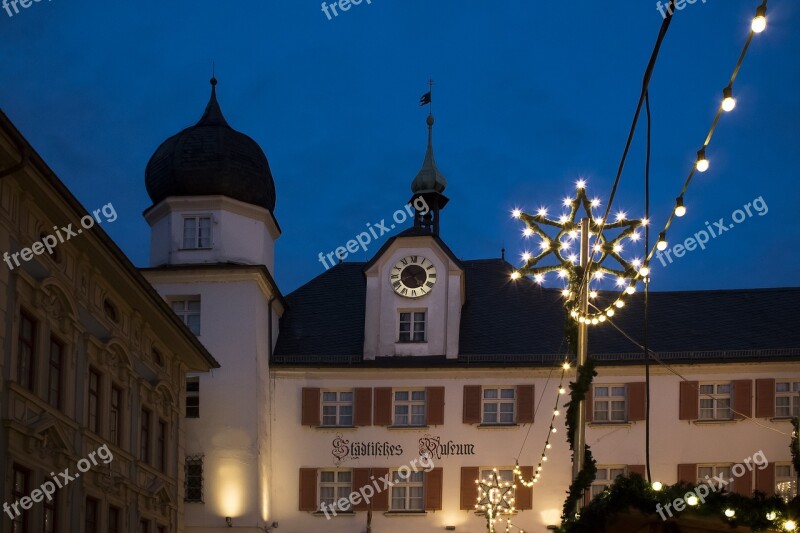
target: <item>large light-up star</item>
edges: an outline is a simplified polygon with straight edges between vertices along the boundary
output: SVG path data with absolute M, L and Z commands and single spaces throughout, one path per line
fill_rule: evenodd
M 503 514 L 510 514 L 515 511 L 514 500 L 514 490 L 517 486 L 511 482 L 501 481 L 497 469 L 493 469 L 488 479 L 480 479 L 475 481 L 478 489 L 478 497 L 475 506 L 476 510 L 484 512 L 487 520 L 487 528 L 490 533 L 494 532 L 494 525 L 499 516 Z

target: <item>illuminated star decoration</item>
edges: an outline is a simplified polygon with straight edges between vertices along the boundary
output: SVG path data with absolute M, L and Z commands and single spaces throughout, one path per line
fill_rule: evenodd
M 489 533 L 495 533 L 495 523 L 502 514 L 512 514 L 515 512 L 514 499 L 514 492 L 516 485 L 510 482 L 500 480 L 498 472 L 495 467 L 491 473 L 489 479 L 481 479 L 475 480 L 478 491 L 477 503 L 475 505 L 475 509 L 485 513 Z M 512 525 L 509 519 L 506 530 L 507 532 Z
M 598 324 L 615 314 L 615 309 L 625 306 L 624 297 L 635 292 L 637 281 L 648 277 L 650 273 L 648 265 L 639 259 L 628 260 L 623 256 L 626 239 L 635 243 L 642 237 L 638 230 L 648 224 L 647 219 L 628 219 L 626 213 L 619 211 L 615 216 L 610 215 L 603 229 L 603 235 L 598 235 L 602 222 L 602 216 L 595 214 L 594 209 L 600 208 L 600 200 L 596 198 L 590 199 L 586 193 L 586 182 L 578 179 L 575 197 L 564 198 L 562 204 L 565 211 L 556 219 L 550 218 L 546 208 L 542 207 L 533 215 L 525 213 L 520 209 L 513 209 L 512 216 L 523 221 L 526 226 L 522 233 L 525 238 L 538 237 L 538 255 L 527 251 L 521 255 L 524 265 L 511 274 L 512 281 L 530 275 L 536 283 L 543 284 L 548 273 L 554 272 L 567 283 L 561 295 L 571 304 L 570 315 L 581 323 Z M 583 280 L 579 274 L 580 232 L 580 218 L 589 218 L 589 255 L 593 258 L 589 270 L 588 289 L 593 300 L 599 294 L 590 284 L 611 276 L 616 277 L 618 287 L 621 292 L 618 298 L 605 309 L 585 314 L 580 313 L 576 296 Z M 542 227 L 548 226 L 558 229 L 557 234 L 552 238 Z M 539 265 L 552 254 L 556 264 Z M 613 238 L 609 239 L 608 230 L 622 230 Z M 577 218 L 582 207 L 582 215 Z

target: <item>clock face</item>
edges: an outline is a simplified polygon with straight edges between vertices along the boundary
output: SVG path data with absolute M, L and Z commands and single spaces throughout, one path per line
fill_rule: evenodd
M 392 268 L 390 272 L 390 282 L 395 292 L 402 296 L 410 298 L 415 298 L 423 296 L 431 291 L 437 279 L 436 269 L 433 263 L 425 257 L 417 255 L 413 255 L 404 258 L 397 262 Z

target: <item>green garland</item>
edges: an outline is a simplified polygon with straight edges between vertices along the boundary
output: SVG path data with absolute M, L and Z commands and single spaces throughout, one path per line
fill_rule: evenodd
M 570 402 L 566 404 L 567 410 L 566 414 L 567 438 L 570 448 L 573 452 L 573 462 L 576 454 L 582 452 L 575 449 L 575 432 L 577 428 L 580 402 L 584 400 L 591 386 L 593 379 L 597 374 L 595 367 L 595 361 L 591 358 L 587 358 L 585 364 L 579 367 L 577 372 L 576 381 L 570 384 L 571 398 Z M 596 463 L 588 446 L 585 446 L 583 451 L 584 455 L 583 467 L 571 484 L 562 511 L 562 522 L 567 523 L 574 521 L 574 512 L 585 493 L 590 487 L 596 476 Z
M 797 441 L 800 436 L 800 418 L 794 417 L 791 421 L 793 428 L 792 438 L 790 444 L 790 448 L 792 456 L 792 461 L 795 472 L 800 477 L 800 443 Z

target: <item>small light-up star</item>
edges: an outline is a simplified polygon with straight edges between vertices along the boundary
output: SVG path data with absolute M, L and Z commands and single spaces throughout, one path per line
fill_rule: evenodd
M 563 206 L 566 207 L 571 207 L 573 200 L 571 197 L 565 197 L 563 200 Z
M 570 239 L 576 239 L 578 235 L 578 234 L 577 230 L 572 230 L 568 232 L 568 235 Z
M 582 179 L 579 179 L 576 183 L 576 188 L 579 189 L 584 189 L 586 186 L 586 181 Z
M 594 274 L 594 278 L 598 280 L 600 280 L 604 279 L 605 275 L 605 273 L 601 271 L 596 271 Z
M 531 259 L 531 253 L 527 252 L 524 252 L 521 256 L 523 260 L 527 262 L 528 261 Z
M 540 217 L 546 217 L 548 213 L 546 208 L 542 207 L 537 211 L 537 215 Z
M 591 199 L 590 203 L 591 207 L 595 208 L 600 206 L 601 202 L 599 198 L 595 197 L 596 198 Z
M 518 219 L 521 217 L 522 211 L 518 208 L 516 208 L 511 211 L 511 213 L 513 218 Z
M 550 242 L 547 240 L 543 240 L 539 243 L 539 247 L 543 250 L 548 250 L 550 247 Z
M 530 237 L 532 234 L 533 236 L 533 230 L 530 228 L 525 228 L 522 233 L 526 237 Z
M 565 224 L 569 219 L 567 215 L 563 214 L 559 217 L 559 223 L 561 224 Z
M 539 284 L 543 283 L 544 281 L 544 275 L 540 274 L 536 274 L 535 276 L 534 274 L 534 281 Z
M 616 213 L 616 220 L 618 221 L 622 221 L 626 220 L 627 216 L 627 215 L 624 211 L 620 211 Z
M 614 244 L 612 249 L 613 249 L 614 252 L 618 254 L 621 252 L 622 252 L 623 248 L 620 244 Z
M 635 232 L 631 234 L 629 238 L 634 242 L 638 242 L 639 241 L 641 237 L 639 233 Z

